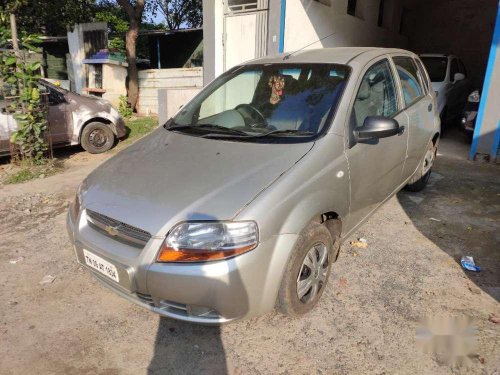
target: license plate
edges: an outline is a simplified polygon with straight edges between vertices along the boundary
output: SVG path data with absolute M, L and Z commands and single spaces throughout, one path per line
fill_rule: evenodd
M 116 266 L 112 264 L 98 256 L 84 249 L 83 248 L 84 257 L 86 264 L 90 267 L 94 269 L 113 280 L 119 283 L 119 278 Z

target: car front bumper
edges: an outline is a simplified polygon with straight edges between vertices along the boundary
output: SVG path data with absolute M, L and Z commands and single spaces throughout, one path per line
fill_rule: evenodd
M 466 132 L 474 132 L 476 119 L 477 117 L 477 111 L 465 111 L 462 117 L 461 124 L 462 130 Z
M 126 299 L 160 315 L 193 323 L 215 325 L 246 317 L 263 314 L 274 308 L 283 273 L 290 253 L 298 237 L 294 234 L 286 234 L 274 236 L 262 242 L 252 251 L 227 260 L 202 263 L 159 263 L 155 262 L 157 252 L 163 240 L 153 237 L 143 250 L 126 249 L 124 245 L 94 230 L 87 225 L 83 211 L 76 226 L 68 213 L 67 226 L 78 262 L 88 269 L 101 283 Z M 86 265 L 83 255 L 83 248 L 108 261 L 117 267 L 120 278 L 119 284 Z
M 125 122 L 123 118 L 119 117 L 115 122 L 114 124 L 115 124 L 116 135 L 118 139 L 125 137 L 126 133 L 126 129 Z

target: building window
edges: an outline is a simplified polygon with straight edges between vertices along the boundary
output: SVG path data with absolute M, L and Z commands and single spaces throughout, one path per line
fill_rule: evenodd
M 356 10 L 357 0 L 348 0 L 347 14 L 354 16 L 356 16 Z
M 379 7 L 378 21 L 378 25 L 379 27 L 383 27 L 384 25 L 384 12 L 385 0 L 380 0 Z

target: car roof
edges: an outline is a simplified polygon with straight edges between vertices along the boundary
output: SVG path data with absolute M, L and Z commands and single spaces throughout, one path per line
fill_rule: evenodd
M 249 61 L 242 64 L 265 64 L 310 63 L 326 63 L 347 64 L 355 60 L 360 62 L 369 61 L 378 56 L 393 53 L 410 54 L 416 56 L 412 52 L 400 49 L 381 48 L 373 47 L 336 47 L 334 48 L 308 49 L 295 52 L 290 52 L 272 56 L 268 56 Z
M 448 54 L 432 53 L 422 53 L 424 54 L 419 54 L 420 57 L 431 57 L 448 58 L 457 58 L 457 56 Z

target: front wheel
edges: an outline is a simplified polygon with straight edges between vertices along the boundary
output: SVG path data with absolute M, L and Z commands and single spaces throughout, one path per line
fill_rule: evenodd
M 418 192 L 424 189 L 429 181 L 436 155 L 437 151 L 437 147 L 431 142 L 428 147 L 423 161 L 419 167 L 415 174 L 405 188 L 406 190 L 414 192 Z
M 331 268 L 331 264 L 335 261 L 338 251 L 338 236 L 335 235 L 335 244 L 328 229 L 323 225 L 316 223 L 312 223 L 302 232 L 296 244 L 284 274 L 278 297 L 278 307 L 281 312 L 289 316 L 296 317 L 305 314 L 314 308 L 317 304 L 326 287 Z
M 109 126 L 105 124 L 98 122 L 93 122 L 86 125 L 82 132 L 81 139 L 81 144 L 84 149 L 88 152 L 92 154 L 96 154 L 105 152 L 112 148 L 115 142 L 115 136 L 113 132 Z

